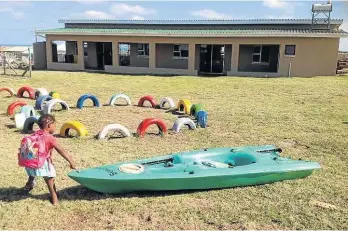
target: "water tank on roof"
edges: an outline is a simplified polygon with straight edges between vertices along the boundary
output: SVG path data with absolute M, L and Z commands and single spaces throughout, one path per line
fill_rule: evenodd
M 313 4 L 312 7 L 312 12 L 332 12 L 332 4 L 330 3 L 326 4 Z

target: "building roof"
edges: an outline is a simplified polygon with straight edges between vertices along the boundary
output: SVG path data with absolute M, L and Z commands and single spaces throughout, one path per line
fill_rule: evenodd
M 33 49 L 31 46 L 4 46 L 3 48 L 2 46 L 2 51 L 5 52 L 17 52 L 28 53 L 28 49 L 30 49 L 32 53 Z
M 162 29 L 99 29 L 77 28 L 55 28 L 57 29 L 38 30 L 37 33 L 40 34 L 63 35 L 107 35 L 130 36 L 166 36 L 179 37 L 183 36 L 188 37 L 250 37 L 266 37 L 270 36 L 281 37 L 348 37 L 348 33 L 340 29 L 324 30 L 296 29 L 234 29 L 212 30 L 211 29 L 205 30 L 188 30 L 168 29 L 170 30 Z
M 58 23 L 70 23 L 77 24 L 81 23 L 82 24 L 86 23 L 91 24 L 127 24 L 150 25 L 218 25 L 263 25 L 272 25 L 297 24 L 301 25 L 308 24 L 312 24 L 312 19 L 242 19 L 220 20 L 126 20 L 104 19 L 60 19 Z M 341 25 L 344 21 L 341 19 L 331 19 L 331 25 Z M 319 20 L 318 23 L 326 21 L 324 20 Z

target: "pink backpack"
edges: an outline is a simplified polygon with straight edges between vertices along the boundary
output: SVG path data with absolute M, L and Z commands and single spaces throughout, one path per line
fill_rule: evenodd
M 46 152 L 45 135 L 43 131 L 39 130 L 33 134 L 22 139 L 20 149 L 18 155 L 18 162 L 19 166 L 24 167 L 35 169 L 41 168 L 49 157 L 49 153 Z

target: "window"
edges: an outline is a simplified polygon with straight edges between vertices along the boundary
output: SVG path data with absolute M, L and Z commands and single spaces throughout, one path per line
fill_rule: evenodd
M 268 64 L 270 60 L 270 46 L 257 45 L 253 47 L 252 59 L 252 63 L 263 63 Z
M 296 45 L 286 45 L 285 48 L 285 55 L 291 56 L 295 56 L 296 50 Z
M 138 56 L 149 56 L 149 44 L 138 44 L 138 48 L 137 52 Z
M 188 46 L 187 44 L 183 44 L 179 45 L 175 44 L 177 45 L 173 45 L 173 57 L 176 58 L 187 58 L 189 54 L 188 50 Z
M 86 42 L 83 43 L 84 51 L 84 56 L 88 56 L 88 50 L 87 52 L 88 47 L 88 43 Z

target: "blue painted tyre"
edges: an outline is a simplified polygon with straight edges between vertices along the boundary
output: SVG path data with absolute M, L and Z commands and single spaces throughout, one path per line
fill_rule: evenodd
M 38 119 L 41 117 L 37 115 L 38 116 L 32 116 L 27 118 L 24 123 L 22 132 L 26 134 L 33 132 L 33 127 L 35 123 L 38 123 Z
M 35 104 L 35 109 L 38 110 L 43 110 L 43 103 L 46 101 L 48 101 L 52 99 L 52 97 L 48 95 L 42 95 L 44 96 L 39 96 L 36 101 Z
M 90 99 L 93 101 L 93 105 L 96 107 L 100 107 L 100 104 L 98 99 L 95 95 L 89 94 L 85 94 L 83 95 L 78 99 L 77 104 L 77 108 L 82 109 L 83 107 L 83 103 L 84 105 L 85 100 Z
M 197 121 L 197 125 L 202 128 L 206 128 L 207 124 L 207 115 L 208 115 L 206 111 L 199 111 L 196 116 Z

